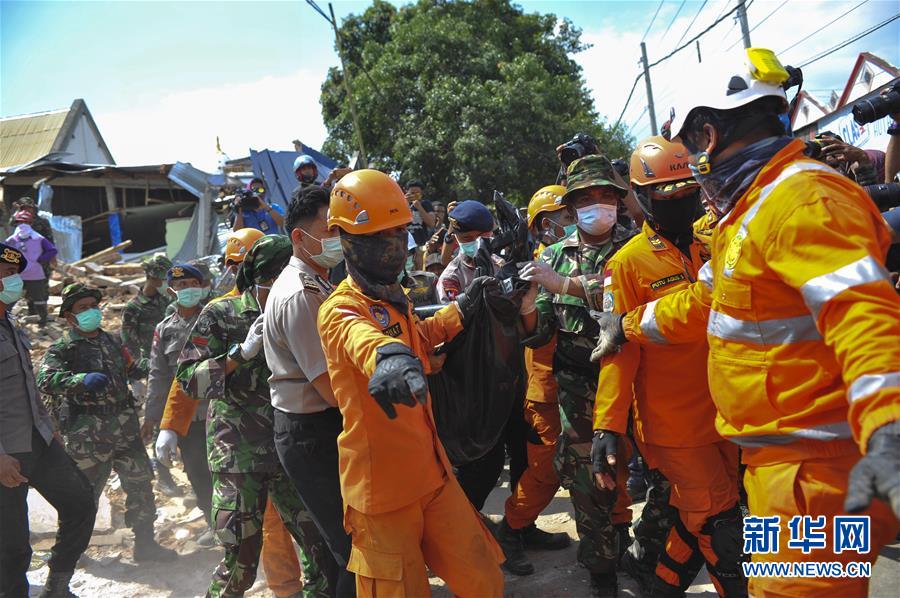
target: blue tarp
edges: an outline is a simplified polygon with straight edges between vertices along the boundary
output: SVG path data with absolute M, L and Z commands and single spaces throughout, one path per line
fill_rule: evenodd
M 266 150 L 258 151 L 251 149 L 250 154 L 254 175 L 263 179 L 267 190 L 267 201 L 271 204 L 276 203 L 282 206 L 286 211 L 291 199 L 291 194 L 298 185 L 294 172 L 293 165 L 295 160 L 300 154 L 294 151 L 278 151 Z M 339 163 L 315 150 L 304 146 L 304 154 L 309 155 L 316 162 L 318 169 L 317 183 L 321 184 Z

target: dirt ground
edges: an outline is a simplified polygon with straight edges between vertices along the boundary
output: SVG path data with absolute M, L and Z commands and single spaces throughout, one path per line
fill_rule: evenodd
M 79 564 L 71 586 L 76 594 L 83 597 L 185 598 L 204 595 L 212 572 L 222 556 L 221 548 L 200 548 L 194 541 L 205 525 L 190 493 L 183 498 L 168 498 L 157 493 L 158 515 L 157 530 L 163 544 L 177 549 L 182 557 L 174 563 L 136 565 L 131 559 L 132 534 L 124 526 L 122 515 L 123 496 L 117 480 L 113 478 L 107 490 L 111 512 L 96 529 L 91 545 Z M 566 492 L 562 489 L 537 521 L 540 528 L 553 532 L 564 531 L 572 537 L 574 543 L 564 551 L 528 553 L 537 570 L 532 576 L 518 577 L 507 574 L 505 595 L 510 598 L 586 598 L 590 596 L 588 573 L 576 563 L 576 536 L 570 501 Z M 896 544 L 884 549 L 874 569 L 870 597 L 897 597 L 896 589 L 900 583 L 900 545 Z M 35 552 L 28 577 L 33 586 L 31 595 L 37 595 L 47 573 L 46 560 L 53 542 L 52 535 L 45 533 L 33 541 Z M 493 491 L 483 511 L 499 522 L 509 487 L 505 483 Z M 716 594 L 704 569 L 689 591 L 691 598 L 714 598 Z M 266 586 L 263 570 L 260 566 L 257 581 L 246 596 L 253 598 L 273 596 Z M 640 596 L 637 584 L 624 573 L 620 573 L 620 596 Z M 446 598 L 452 595 L 439 578 L 431 578 L 434 597 Z M 183 472 L 177 467 L 171 471 L 186 491 L 189 487 Z M 632 506 L 636 518 L 640 513 L 643 502 Z

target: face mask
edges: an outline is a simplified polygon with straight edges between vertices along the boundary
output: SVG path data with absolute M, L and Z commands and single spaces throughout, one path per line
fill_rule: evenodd
M 0 302 L 8 306 L 13 304 L 20 299 L 23 294 L 24 282 L 19 274 L 13 274 L 2 279 L 3 290 L 0 293 Z
M 92 308 L 78 314 L 75 316 L 78 328 L 85 332 L 93 332 L 99 328 L 102 320 L 102 312 L 97 308 Z
M 204 290 L 200 287 L 188 287 L 190 288 L 181 289 L 176 292 L 177 301 L 178 305 L 187 308 L 195 307 L 204 297 Z
M 314 172 L 300 172 L 299 178 L 300 182 L 310 184 L 308 183 L 313 183 L 316 179 L 317 174 Z
M 304 250 L 313 262 L 322 267 L 328 269 L 335 267 L 344 260 L 343 252 L 340 239 L 338 236 L 322 239 L 318 239 L 301 228 L 300 230 L 314 240 L 319 241 L 322 249 L 319 254 L 312 254 L 304 248 Z
M 661 230 L 676 233 L 684 233 L 692 231 L 693 223 L 700 215 L 699 193 L 694 193 L 689 196 L 670 199 L 651 199 L 652 220 Z
M 565 237 L 566 236 L 567 237 L 571 235 L 575 232 L 577 228 L 577 224 L 574 223 L 569 225 L 564 226 Z
M 211 291 L 211 287 L 201 287 L 202 292 L 202 296 L 201 299 L 207 299 L 209 296 Z
M 22 223 L 17 225 L 16 232 L 16 236 L 20 239 L 27 239 L 32 236 L 34 231 L 30 225 L 26 223 Z
M 595 204 L 576 209 L 578 217 L 577 227 L 586 233 L 597 236 L 602 235 L 610 231 L 615 223 L 617 214 L 615 206 L 611 206 L 603 204 Z
M 390 285 L 395 284 L 398 276 L 404 268 L 408 252 L 407 248 L 408 236 L 404 233 L 400 235 L 347 235 L 340 237 L 345 257 L 351 272 L 355 270 L 371 285 Z
M 477 240 L 472 242 L 460 243 L 460 249 L 463 254 L 468 257 L 474 257 L 477 251 L 478 245 Z

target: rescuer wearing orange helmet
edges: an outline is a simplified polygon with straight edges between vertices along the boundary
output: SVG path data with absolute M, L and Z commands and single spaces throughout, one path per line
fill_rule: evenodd
M 263 523 L 263 544 L 260 559 L 269 588 L 278 598 L 295 595 L 302 590 L 302 573 L 292 538 L 272 502 L 268 498 Z M 190 397 L 175 379 L 169 392 L 159 430 L 171 430 L 182 436 L 187 436 L 199 402 Z M 243 228 L 229 234 L 225 244 L 224 261 L 230 275 L 226 280 L 233 281 L 237 270 L 256 241 L 263 237 L 265 233 L 253 228 Z M 164 442 L 157 441 L 156 451 L 157 457 L 165 462 L 170 460 L 177 448 L 177 436 L 165 435 L 160 437 Z M 225 294 L 213 299 L 210 303 L 226 298 L 241 295 L 236 286 L 226 282 L 230 288 Z
M 748 48 L 746 65 L 723 73 L 698 72 L 696 95 L 677 107 L 670 133 L 689 149 L 691 168 L 720 219 L 712 237 L 712 257 L 689 288 L 621 315 L 604 314 L 598 319 L 601 331 L 595 357 L 604 356 L 628 340 L 641 343 L 682 344 L 707 338 L 709 346 L 709 386 L 718 411 L 715 427 L 723 437 L 741 446 L 751 518 L 745 519 L 743 551 L 751 553 L 753 563 L 744 563 L 753 596 L 867 596 L 869 578 L 851 574 L 850 563 L 875 560 L 881 547 L 895 537 L 900 513 L 900 346 L 897 342 L 900 302 L 883 265 L 891 236 L 873 202 L 859 186 L 825 165 L 805 157 L 803 141 L 786 138 L 778 116 L 788 107 L 782 86 L 788 74 L 769 50 Z M 785 562 L 790 568 L 825 561 L 839 566 L 828 577 L 770 576 L 753 567 Z M 865 514 L 865 527 L 848 528 L 847 513 Z
M 569 535 L 562 533 L 551 534 L 537 528 L 535 522 L 538 515 L 549 505 L 560 485 L 559 478 L 553 466 L 558 437 L 561 431 L 556 382 L 553 373 L 552 362 L 556 345 L 555 337 L 547 344 L 536 349 L 525 348 L 525 364 L 528 378 L 524 409 L 525 420 L 534 433 L 527 444 L 528 468 L 523 472 L 505 505 L 504 518 L 499 525 L 496 534 L 507 559 L 503 567 L 516 575 L 530 575 L 535 569 L 525 555 L 524 549 L 562 549 L 570 544 Z M 527 207 L 527 223 L 533 238 L 540 241 L 534 255 L 536 260 L 545 248 L 574 232 L 576 220 L 560 201 L 566 190 L 563 185 L 551 185 L 540 188 L 532 197 Z
M 662 538 L 644 538 L 640 523 L 635 529 L 636 541 L 623 557 L 623 567 L 637 577 L 653 596 L 683 595 L 705 562 L 716 589 L 723 596 L 746 596 L 746 580 L 738 563 L 721 558 L 722 550 L 740 554 L 740 512 L 738 502 L 738 446 L 722 439 L 714 425 L 716 411 L 708 390 L 706 364 L 708 349 L 704 338 L 687 344 L 667 346 L 624 345 L 621 351 L 603 360 L 595 403 L 593 457 L 596 472 L 616 454 L 616 438 L 627 431 L 629 411 L 633 404 L 633 436 L 651 472 L 659 471 L 671 485 L 670 503 L 679 510 L 664 546 L 665 558 L 659 559 Z M 603 312 L 622 313 L 683 289 L 696 280 L 702 264 L 701 243 L 694 239 L 692 224 L 700 212 L 700 189 L 688 167 L 688 151 L 681 145 L 657 136 L 640 141 L 631 158 L 630 176 L 646 216 L 641 234 L 634 237 L 606 263 Z
M 473 312 L 474 298 L 497 279 L 477 277 L 464 295 L 426 320 L 417 319 L 398 279 L 407 258 L 408 226 L 412 219 L 407 200 L 398 184 L 382 172 L 367 169 L 347 173 L 331 191 L 328 227 L 338 227 L 349 275 L 325 301 L 318 312 L 318 326 L 332 387 L 345 424 L 338 439 L 339 463 L 345 525 L 353 539 L 348 569 L 356 574 L 358 596 L 428 596 L 430 591 L 426 567 L 444 579 L 453 593 L 463 597 L 501 596 L 503 591 L 502 552 L 462 492 L 436 432 L 426 378 L 432 367 L 428 359 L 438 345 L 458 335 Z

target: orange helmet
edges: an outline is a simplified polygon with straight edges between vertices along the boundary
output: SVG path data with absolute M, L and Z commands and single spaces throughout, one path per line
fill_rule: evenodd
M 350 234 L 369 234 L 408 224 L 412 222 L 412 215 L 406 198 L 398 183 L 384 173 L 370 169 L 351 171 L 340 179 L 331 192 L 327 225 L 329 229 L 336 227 Z
M 680 191 L 685 188 L 697 184 L 688 165 L 689 152 L 682 144 L 668 141 L 661 136 L 652 136 L 638 143 L 637 148 L 632 154 L 630 166 L 631 182 L 637 186 L 654 186 L 656 194 L 667 195 Z
M 566 192 L 566 188 L 561 185 L 549 185 L 541 188 L 534 194 L 529 202 L 527 212 L 527 223 L 528 227 L 532 226 L 537 216 L 543 212 L 553 212 L 565 208 L 559 201 Z
M 246 255 L 257 240 L 264 236 L 263 232 L 254 228 L 243 228 L 233 232 L 228 238 L 225 247 L 225 260 L 226 264 L 233 263 L 242 263 Z

